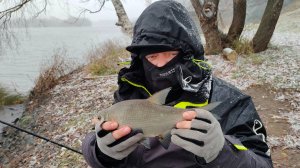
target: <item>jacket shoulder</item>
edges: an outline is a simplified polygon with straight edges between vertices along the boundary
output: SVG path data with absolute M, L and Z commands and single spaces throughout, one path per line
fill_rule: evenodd
M 237 97 L 235 98 L 240 98 L 244 97 L 250 98 L 250 96 L 245 94 L 236 87 L 229 83 L 219 78 L 215 77 L 213 77 L 212 87 L 211 94 L 211 98 L 210 100 L 211 102 L 220 101 L 230 98 Z

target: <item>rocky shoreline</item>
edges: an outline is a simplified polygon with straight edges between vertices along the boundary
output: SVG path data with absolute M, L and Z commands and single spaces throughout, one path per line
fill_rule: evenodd
M 21 117 L 24 110 L 24 105 L 22 104 L 16 104 L 18 105 L 13 105 L 5 106 L 1 108 L 0 109 L 0 118 L 1 120 L 9 123 L 13 123 L 16 122 L 17 119 Z M 6 128 L 6 125 L 0 123 L 0 140 L 2 135 L 3 129 L 5 126 Z
M 85 134 L 92 130 L 92 126 L 90 120 L 96 113 L 98 111 L 109 106 L 113 100 L 112 92 L 116 89 L 116 76 L 95 77 L 91 77 L 83 72 L 79 72 L 71 75 L 68 79 L 68 81 L 63 81 L 52 90 L 47 98 L 42 102 L 32 111 L 28 111 L 24 112 L 24 116 L 18 124 L 19 126 L 24 127 L 59 143 L 64 144 L 80 151 L 81 141 L 84 138 Z M 4 133 L 8 136 L 1 147 L 5 156 L 1 158 L 4 164 L 9 167 L 52 167 L 50 166 L 59 167 L 74 167 L 82 167 L 86 166 L 82 156 L 73 152 L 31 136 L 8 128 L 8 132 Z M 35 102 L 29 102 L 28 105 L 29 106 Z

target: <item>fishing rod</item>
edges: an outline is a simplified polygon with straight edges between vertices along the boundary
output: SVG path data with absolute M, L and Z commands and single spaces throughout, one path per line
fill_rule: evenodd
M 48 138 L 44 137 L 32 132 L 26 130 L 21 128 L 9 123 L 5 122 L 1 120 L 0 119 L 0 123 L 1 123 L 14 128 L 21 131 L 31 135 L 37 137 L 46 141 L 52 143 L 61 147 L 63 147 L 74 152 L 82 155 L 82 152 L 81 152 L 77 150 L 67 146 L 51 140 Z

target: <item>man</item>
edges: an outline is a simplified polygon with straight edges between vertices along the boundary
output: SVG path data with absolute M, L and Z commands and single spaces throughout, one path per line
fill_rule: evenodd
M 142 132 L 134 130 L 127 126 L 123 126 L 114 121 L 106 121 L 102 123 L 94 118 L 96 133 L 88 134 L 83 143 L 82 150 L 87 163 L 93 167 L 181 167 L 273 167 L 266 141 L 266 131 L 257 113 L 250 97 L 241 93 L 238 89 L 219 79 L 212 77 L 210 66 L 204 62 L 204 52 L 197 29 L 184 7 L 179 3 L 172 1 L 158 1 L 146 8 L 135 24 L 132 44 L 126 48 L 132 53 L 131 67 L 120 70 L 118 80 L 119 88 L 114 94 L 115 102 L 131 99 L 144 99 L 165 88 L 172 87 L 165 104 L 179 108 L 187 108 L 187 111 L 183 113 L 182 120 L 174 123 L 175 127 L 171 133 L 171 143 L 167 150 L 162 146 L 156 137 L 148 138 L 150 145 L 149 149 L 139 143 L 143 137 Z M 188 110 L 188 108 L 194 108 L 201 107 L 214 102 L 222 102 L 213 111 L 200 110 Z

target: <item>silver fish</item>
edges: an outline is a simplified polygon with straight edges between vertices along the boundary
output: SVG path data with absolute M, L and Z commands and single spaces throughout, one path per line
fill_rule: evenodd
M 176 123 L 182 120 L 182 113 L 188 110 L 163 105 L 169 92 L 172 89 L 168 88 L 158 92 L 149 98 L 147 99 L 135 99 L 123 101 L 117 103 L 106 109 L 100 111 L 98 118 L 103 121 L 115 121 L 119 123 L 119 125 L 127 125 L 133 129 L 141 129 L 145 137 L 159 137 L 162 144 L 166 149 L 170 142 L 170 132 L 172 128 L 174 128 Z M 203 107 L 202 109 L 208 110 L 208 111 L 216 107 L 220 103 L 214 103 Z M 145 141 L 141 143 L 149 149 L 149 144 Z

